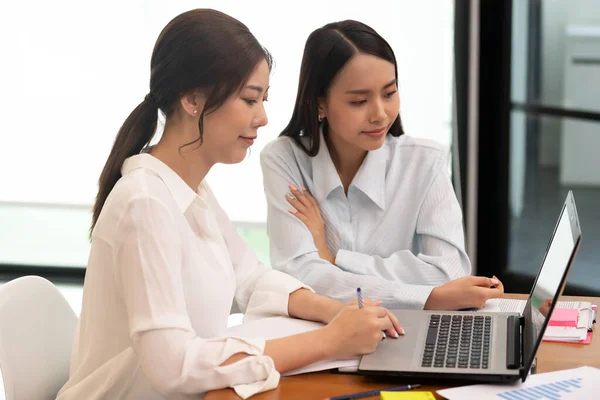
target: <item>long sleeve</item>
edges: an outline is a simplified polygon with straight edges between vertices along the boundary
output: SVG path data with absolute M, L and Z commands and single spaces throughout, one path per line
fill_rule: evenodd
M 347 301 L 355 299 L 357 287 L 361 287 L 366 296 L 383 302 L 384 306 L 391 308 L 422 308 L 434 286 L 393 282 L 381 277 L 344 271 L 319 257 L 310 232 L 304 224 L 287 211 L 290 207 L 285 198 L 290 182 L 298 186 L 303 184 L 300 172 L 295 164 L 289 164 L 277 154 L 262 152 L 261 157 L 261 164 L 268 207 L 268 219 L 267 225 L 270 242 L 271 259 L 273 267 L 297 278 L 314 289 L 318 293 L 342 301 Z
M 222 232 L 236 274 L 236 289 L 235 298 L 240 309 L 244 314 L 244 321 L 275 316 L 288 316 L 289 294 L 301 288 L 312 289 L 290 275 L 272 269 L 259 262 L 255 254 L 250 247 L 239 235 L 223 209 L 222 209 L 207 184 L 203 186 L 207 193 L 206 198 L 216 217 L 217 222 Z
M 263 354 L 265 340 L 244 340 L 236 338 L 199 338 L 192 326 L 186 307 L 182 274 L 182 247 L 175 218 L 163 202 L 154 198 L 142 197 L 131 200 L 119 226 L 119 230 L 123 239 L 114 252 L 115 262 L 114 276 L 127 310 L 130 335 L 132 339 L 134 351 L 138 354 L 143 371 L 153 389 L 167 397 L 176 394 L 197 394 L 219 388 L 232 387 L 244 397 L 277 387 L 279 377 L 272 360 Z M 248 353 L 249 357 L 224 367 L 219 365 L 236 353 Z M 214 299 L 201 299 L 198 301 L 214 301 Z
M 342 269 L 359 274 L 380 276 L 390 280 L 406 282 L 428 282 L 438 285 L 471 274 L 471 267 L 469 259 L 464 249 L 464 236 L 462 224 L 462 213 L 451 184 L 444 157 L 440 157 L 437 167 L 437 171 L 428 190 L 418 216 L 415 235 L 420 242 L 421 252 L 416 255 L 409 250 L 400 250 L 385 258 L 375 255 L 369 255 L 341 249 L 337 252 L 335 262 Z

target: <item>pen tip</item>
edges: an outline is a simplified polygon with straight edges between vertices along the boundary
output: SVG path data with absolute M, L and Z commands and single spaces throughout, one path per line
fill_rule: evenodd
M 357 292 L 361 292 L 361 288 L 359 286 L 357 289 Z

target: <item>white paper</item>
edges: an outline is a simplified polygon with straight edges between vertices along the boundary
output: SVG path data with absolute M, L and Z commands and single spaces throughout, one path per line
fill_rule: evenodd
M 322 323 L 286 317 L 273 317 L 263 319 L 255 320 L 231 327 L 226 330 L 226 336 L 235 336 L 245 338 L 258 338 L 266 340 L 275 339 L 311 331 L 326 326 Z M 357 368 L 359 363 L 359 357 L 349 359 L 325 360 L 294 370 L 288 372 L 282 375 L 286 376 L 337 368 Z
M 586 328 L 567 327 L 559 326 L 548 326 L 544 334 L 544 339 L 554 340 L 577 341 L 581 341 L 587 338 L 588 329 Z
M 449 400 L 480 399 L 509 400 L 528 400 L 535 399 L 544 400 L 597 399 L 600 391 L 600 369 L 585 366 L 580 368 L 530 375 L 524 384 L 520 382 L 506 385 L 484 384 L 447 389 L 437 391 L 438 394 Z
M 501 312 L 522 313 L 526 304 L 526 300 L 504 299 L 489 299 L 481 309 L 477 310 L 477 312 Z M 587 302 L 567 301 L 559 301 L 556 306 L 558 308 L 579 309 L 590 308 L 592 303 Z

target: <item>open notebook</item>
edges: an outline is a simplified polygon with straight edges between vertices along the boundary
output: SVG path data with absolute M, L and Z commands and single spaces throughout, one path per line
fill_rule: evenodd
M 567 301 L 559 301 L 557 304 L 549 325 L 546 329 L 544 336 L 544 341 L 553 341 L 583 343 L 589 343 L 588 339 L 591 339 L 591 334 L 587 331 L 591 330 L 595 318 L 596 306 L 589 302 Z M 522 313 L 526 304 L 526 300 L 498 299 L 491 299 L 486 302 L 485 306 L 476 312 L 507 312 Z M 555 324 L 555 314 L 562 310 L 577 310 L 574 326 L 565 326 L 565 324 Z
M 289 336 L 314 330 L 324 326 L 322 323 L 315 322 L 286 317 L 274 317 L 255 320 L 231 327 L 226 330 L 226 336 L 246 338 L 258 338 L 268 340 Z M 350 359 L 327 360 L 315 363 L 283 374 L 285 376 L 331 369 L 344 368 L 358 368 L 359 357 L 355 357 Z

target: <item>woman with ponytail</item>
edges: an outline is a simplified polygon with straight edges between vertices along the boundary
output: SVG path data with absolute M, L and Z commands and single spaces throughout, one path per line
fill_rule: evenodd
M 242 23 L 223 13 L 206 9 L 189 11 L 176 17 L 163 29 L 155 45 L 151 60 L 150 91 L 122 125 L 100 178 L 91 231 L 91 248 L 85 280 L 82 310 L 71 357 L 70 378 L 58 394 L 58 400 L 139 399 L 145 400 L 190 398 L 214 389 L 233 387 L 242 398 L 276 387 L 281 373 L 324 359 L 343 358 L 373 351 L 381 339 L 382 329 L 394 338 L 403 331 L 395 317 L 376 302 L 368 301 L 363 309 L 320 296 L 294 278 L 263 266 L 238 234 L 203 179 L 215 163 L 240 163 L 267 119 L 263 105 L 268 93 L 271 57 Z M 227 337 L 227 320 L 234 298 L 247 319 L 281 315 L 326 323 L 323 328 L 289 337 L 267 340 Z M 148 147 L 156 130 L 158 112 L 165 116 L 164 132 L 155 147 Z

